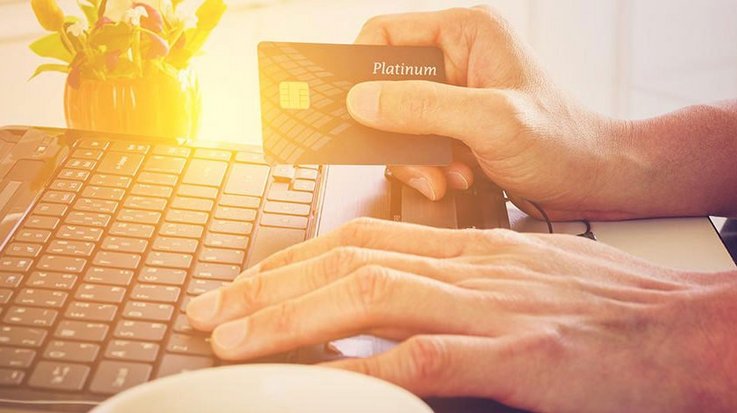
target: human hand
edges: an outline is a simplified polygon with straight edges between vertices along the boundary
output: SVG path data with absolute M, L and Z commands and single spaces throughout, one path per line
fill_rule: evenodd
M 626 145 L 629 134 L 629 123 L 606 118 L 584 109 L 555 87 L 524 43 L 519 40 L 500 16 L 485 8 L 449 10 L 431 13 L 412 13 L 377 17 L 368 21 L 357 38 L 356 43 L 437 46 L 444 52 L 448 85 L 423 81 L 366 82 L 354 86 L 347 96 L 347 109 L 358 122 L 377 129 L 412 134 L 435 134 L 453 137 L 471 149 L 460 152 L 459 161 L 443 168 L 421 166 L 391 167 L 395 176 L 434 200 L 442 198 L 448 186 L 457 189 L 467 189 L 473 181 L 476 161 L 484 174 L 507 191 L 513 201 L 529 214 L 538 214 L 525 200 L 537 201 L 553 219 L 611 219 L 638 216 L 640 202 L 647 202 L 647 191 L 640 191 L 633 183 L 647 181 L 645 162 L 630 152 L 631 147 Z
M 724 411 L 736 408 L 737 346 L 733 340 L 737 317 L 734 274 L 691 274 L 658 267 L 596 242 L 567 235 L 525 235 L 505 230 L 449 230 L 361 218 L 331 233 L 275 254 L 243 274 L 234 284 L 193 299 L 187 311 L 192 326 L 212 332 L 214 353 L 227 360 L 245 360 L 362 333 L 369 333 L 402 341 L 396 348 L 370 358 L 342 360 L 327 365 L 365 373 L 398 384 L 421 396 L 475 396 L 492 398 L 509 405 L 532 410 L 557 411 Z

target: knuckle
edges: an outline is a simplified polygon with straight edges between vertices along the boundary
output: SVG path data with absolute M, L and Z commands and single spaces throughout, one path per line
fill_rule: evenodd
M 276 306 L 273 323 L 276 330 L 283 333 L 290 333 L 294 334 L 297 326 L 295 322 L 296 318 L 296 309 L 294 303 L 291 301 L 284 301 Z
M 404 110 L 397 113 L 407 113 L 401 118 L 408 122 L 415 122 L 418 120 L 430 119 L 437 113 L 439 97 L 439 91 L 437 85 L 430 82 L 422 82 L 422 84 L 417 84 L 415 90 L 408 90 L 399 94 L 399 108 L 404 108 Z M 388 108 L 393 110 L 388 113 L 395 112 L 393 108 Z
M 240 284 L 240 295 L 241 301 L 245 307 L 250 310 L 254 310 L 262 307 L 264 303 L 263 300 L 263 280 L 261 276 L 255 276 L 244 279 Z
M 415 336 L 407 341 L 407 350 L 408 354 L 407 361 L 409 374 L 413 381 L 420 383 L 429 384 L 436 383 L 440 377 L 446 372 L 450 365 L 450 352 L 445 342 L 438 337 L 430 336 Z
M 362 27 L 361 32 L 368 32 L 377 30 L 383 28 L 386 21 L 387 21 L 388 15 L 377 15 L 379 16 L 374 16 L 370 18 L 364 23 Z
M 346 246 L 357 245 L 361 245 L 369 232 L 379 224 L 380 220 L 372 218 L 360 217 L 362 218 L 357 218 L 350 221 L 339 229 L 339 245 Z
M 392 285 L 395 281 L 395 277 L 384 267 L 377 265 L 368 265 L 360 268 L 354 273 L 353 294 L 356 306 L 361 314 L 368 317 L 375 314 L 379 310 L 383 308 L 392 290 Z

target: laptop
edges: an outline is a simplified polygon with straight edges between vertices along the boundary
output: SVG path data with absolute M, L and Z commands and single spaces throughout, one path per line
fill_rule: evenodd
M 166 376 L 223 364 L 212 355 L 207 335 L 194 331 L 188 324 L 183 310 L 191 298 L 231 282 L 244 269 L 279 250 L 327 232 L 358 216 L 367 216 L 453 228 L 482 228 L 509 227 L 502 190 L 482 179 L 471 190 L 450 195 L 440 202 L 432 202 L 385 176 L 383 166 L 266 165 L 259 147 L 32 127 L 0 127 L 0 411 L 87 411 L 106 398 L 143 382 Z M 336 357 L 326 346 L 276 355 L 267 361 L 309 363 Z

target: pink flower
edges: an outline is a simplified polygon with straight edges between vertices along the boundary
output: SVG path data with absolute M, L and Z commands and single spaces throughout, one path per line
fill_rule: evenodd
M 133 7 L 143 7 L 147 13 L 141 18 L 140 22 L 142 27 L 152 31 L 156 33 L 161 33 L 163 30 L 163 20 L 161 14 L 153 7 L 147 4 L 143 3 L 133 3 Z

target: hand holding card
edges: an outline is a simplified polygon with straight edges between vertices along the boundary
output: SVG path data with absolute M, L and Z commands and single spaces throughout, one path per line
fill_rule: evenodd
M 351 118 L 346 107 L 346 96 L 351 87 L 359 82 L 377 80 L 422 80 L 445 82 L 443 53 L 438 49 L 430 47 L 384 46 L 261 42 L 258 46 L 264 155 L 272 163 L 295 164 L 447 165 L 452 159 L 451 142 L 449 138 L 431 135 L 409 135 L 376 130 L 363 126 Z

